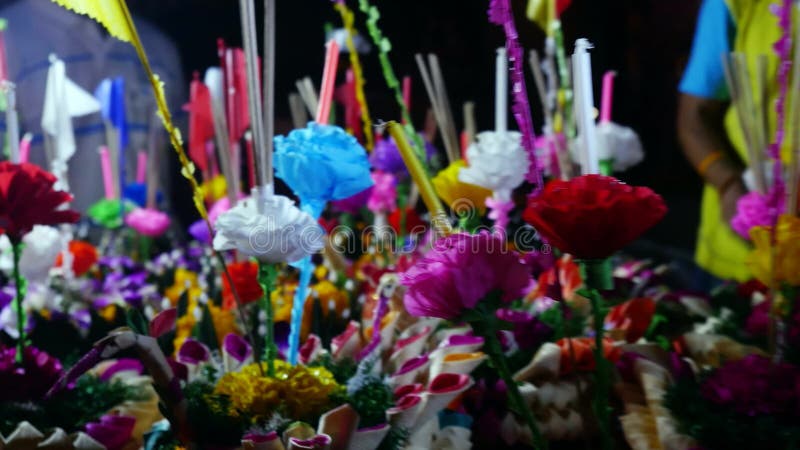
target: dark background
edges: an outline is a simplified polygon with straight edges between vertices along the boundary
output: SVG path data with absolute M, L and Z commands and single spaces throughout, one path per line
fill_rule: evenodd
M 666 198 L 670 209 L 666 219 L 648 234 L 648 238 L 664 247 L 687 254 L 693 248 L 699 208 L 700 181 L 685 161 L 677 143 L 675 130 L 676 88 L 690 49 L 699 0 L 574 0 L 562 18 L 568 54 L 576 37 L 586 37 L 596 46 L 592 53 L 596 99 L 600 91 L 599 80 L 607 69 L 618 71 L 614 103 L 614 121 L 635 128 L 642 138 L 647 156 L 642 164 L 620 176 L 627 182 L 650 186 Z M 414 75 L 412 113 L 419 128 L 429 105 L 412 56 L 418 52 L 439 54 L 457 125 L 463 125 L 460 105 L 467 100 L 475 101 L 479 129 L 488 129 L 493 125 L 494 49 L 504 44 L 502 29 L 488 23 L 486 13 L 488 0 L 371 0 L 381 11 L 380 27 L 393 44 L 391 58 L 398 76 Z M 135 14 L 156 24 L 175 41 L 180 51 L 187 81 L 193 72 L 217 64 L 216 39 L 220 36 L 233 46 L 241 42 L 238 0 L 130 0 L 129 5 Z M 322 71 L 326 21 L 340 27 L 339 17 L 330 0 L 282 0 L 277 2 L 277 117 L 289 121 L 287 96 L 294 88 L 294 80 L 308 75 L 318 83 Z M 398 119 L 398 111 L 385 85 L 375 52 L 361 59 L 365 69 L 367 97 L 375 119 Z M 542 50 L 544 34 L 523 15 L 528 0 L 512 0 L 523 47 Z M 356 25 L 363 33 L 365 16 L 358 10 L 356 0 L 347 3 L 356 13 Z M 262 2 L 256 0 L 258 22 L 262 21 Z M 532 78 L 528 72 L 529 94 L 534 95 Z M 538 99 L 531 97 L 534 113 L 538 112 Z M 12 2 L 0 0 L 0 7 Z

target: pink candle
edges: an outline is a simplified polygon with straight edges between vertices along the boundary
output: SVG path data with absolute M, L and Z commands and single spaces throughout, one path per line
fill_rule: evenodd
M 603 75 L 602 92 L 601 103 L 600 122 L 603 123 L 610 122 L 612 114 L 612 106 L 613 96 L 614 80 L 616 73 L 615 71 L 608 71 Z
M 469 164 L 467 157 L 467 150 L 470 144 L 470 135 L 468 131 L 462 131 L 460 136 L 461 146 L 461 157 L 465 162 L 465 163 Z
M 104 185 L 105 195 L 106 199 L 114 199 L 114 185 L 112 173 L 112 166 L 108 147 L 102 145 L 99 150 L 100 156 L 102 173 Z
M 339 47 L 333 39 L 327 43 L 327 47 L 325 63 L 317 113 L 316 122 L 320 124 L 327 124 L 329 119 L 332 103 L 332 99 L 335 87 L 336 72 L 339 58 Z
M 404 76 L 402 80 L 402 89 L 403 101 L 406 107 L 410 111 L 411 109 L 411 95 L 412 81 L 410 76 Z
M 138 154 L 137 161 L 137 165 L 136 182 L 141 184 L 145 183 L 146 179 L 147 167 L 147 152 L 144 150 L 140 150 Z
M 27 163 L 29 159 L 30 148 L 32 139 L 33 136 L 29 133 L 26 133 L 23 137 L 20 142 L 19 149 L 19 163 Z
M 216 158 L 215 147 L 214 142 L 210 140 L 206 142 L 206 148 L 207 160 L 209 161 L 209 165 L 212 177 L 215 177 L 219 175 L 219 167 Z

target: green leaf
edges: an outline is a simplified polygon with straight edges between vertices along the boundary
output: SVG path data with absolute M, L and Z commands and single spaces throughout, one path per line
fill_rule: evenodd
M 139 310 L 134 308 L 129 308 L 126 313 L 126 318 L 127 326 L 137 334 L 144 335 L 148 335 L 148 324 L 143 314 Z
M 207 304 L 202 305 L 202 316 L 199 322 L 194 327 L 193 334 L 198 340 L 208 346 L 212 350 L 219 349 L 218 338 L 216 334 L 211 313 Z

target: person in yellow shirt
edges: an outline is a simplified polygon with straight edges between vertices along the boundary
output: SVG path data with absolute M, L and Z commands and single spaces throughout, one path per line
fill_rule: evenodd
M 751 246 L 731 229 L 730 220 L 735 215 L 737 200 L 748 191 L 741 176 L 747 159 L 741 125 L 731 106 L 721 56 L 732 51 L 744 53 L 750 73 L 755 73 L 755 62 L 758 55 L 766 55 L 768 59 L 767 100 L 773 106 L 778 93 L 776 78 L 778 60 L 772 47 L 782 34 L 777 19 L 770 7 L 778 2 L 766 0 L 704 0 L 700 9 L 691 56 L 679 87 L 678 128 L 679 138 L 687 158 L 705 182 L 695 258 L 699 266 L 717 278 L 743 281 L 752 277 L 744 261 Z M 774 108 L 768 108 L 768 137 L 774 134 L 776 121 Z

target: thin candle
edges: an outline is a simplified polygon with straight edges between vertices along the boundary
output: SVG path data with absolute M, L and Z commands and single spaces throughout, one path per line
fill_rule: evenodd
M 6 97 L 6 119 L 7 139 L 9 150 L 10 160 L 15 163 L 20 161 L 19 134 L 19 127 L 18 114 L 16 108 L 16 100 L 15 85 L 7 81 L 2 81 L 3 87 Z M 3 50 L 2 60 L 4 60 L 4 50 Z
M 593 90 L 591 72 L 591 60 L 588 50 L 593 47 L 587 39 L 577 39 L 575 46 L 575 52 L 573 56 L 573 71 L 575 88 L 576 110 L 577 123 L 580 133 L 584 156 L 583 161 L 583 174 L 595 174 L 599 173 L 598 145 L 596 135 L 596 128 L 593 115 L 594 109 Z
M 137 155 L 137 166 L 136 183 L 145 183 L 146 179 L 147 167 L 147 162 L 148 158 L 146 150 L 140 150 Z
M 495 132 L 506 132 L 508 128 L 507 112 L 508 108 L 507 104 L 508 98 L 508 61 L 505 47 L 501 47 L 496 50 L 496 73 L 495 96 Z
M 19 144 L 19 163 L 25 163 L 29 161 L 30 148 L 33 137 L 32 133 L 26 133 L 23 137 Z
M 108 147 L 102 145 L 99 150 L 100 160 L 104 186 L 105 196 L 106 199 L 111 200 L 115 198 L 113 177 L 112 172 L 112 163 Z
M 326 45 L 327 48 L 319 101 L 316 116 L 316 122 L 320 124 L 328 124 L 332 105 L 333 94 L 335 89 L 335 85 L 336 73 L 338 65 L 339 51 L 339 45 L 331 38 Z
M 601 102 L 600 123 L 607 123 L 611 121 L 614 83 L 616 72 L 612 71 L 607 71 L 603 77 Z

